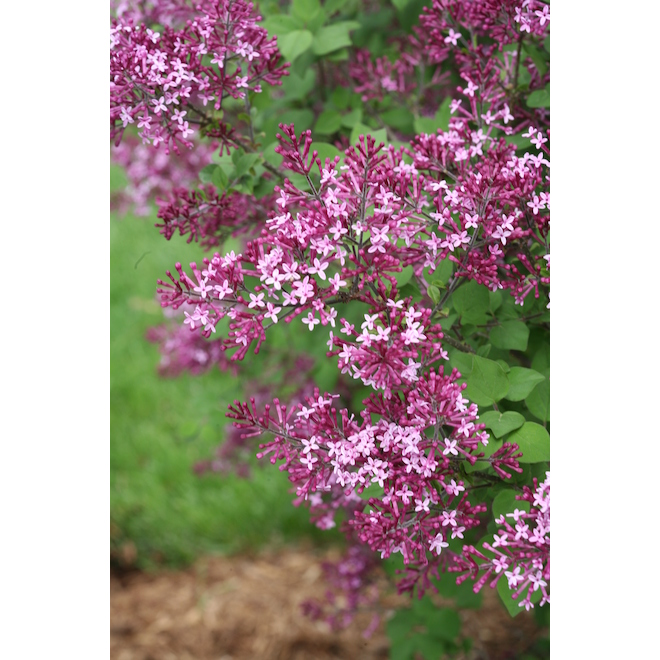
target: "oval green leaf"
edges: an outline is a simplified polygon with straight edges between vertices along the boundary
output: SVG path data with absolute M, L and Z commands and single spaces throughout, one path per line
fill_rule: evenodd
M 510 386 L 506 398 L 511 401 L 521 401 L 527 397 L 541 381 L 545 380 L 545 376 L 534 369 L 530 369 L 522 367 L 512 367 L 508 374 Z
M 506 441 L 517 444 L 524 455 L 518 459 L 520 463 L 536 463 L 550 461 L 550 437 L 548 432 L 542 425 L 532 422 L 525 422 L 521 428 L 511 434 Z
M 511 432 L 521 427 L 526 422 L 525 417 L 521 414 L 513 411 L 509 411 L 502 413 L 498 411 L 489 411 L 479 416 L 479 423 L 484 423 L 488 429 L 492 430 L 494 436 L 498 439 Z
M 525 398 L 525 403 L 532 414 L 543 422 L 547 422 L 550 417 L 550 381 L 547 379 L 541 383 L 532 391 L 530 395 Z
M 548 108 L 550 105 L 550 88 L 548 84 L 545 89 L 541 90 L 537 90 L 531 93 L 530 94 L 527 99 L 527 103 L 528 107 L 535 108 Z
M 344 21 L 321 27 L 316 33 L 313 45 L 312 50 L 315 55 L 324 55 L 340 49 L 347 46 L 351 46 L 351 40 L 348 32 L 361 26 L 356 21 Z
M 341 114 L 335 110 L 324 110 L 319 116 L 314 127 L 314 132 L 324 135 L 331 135 L 341 128 L 342 120 Z
M 467 386 L 464 393 L 473 402 L 480 406 L 489 406 L 505 397 L 509 388 L 509 383 L 507 375 L 500 365 L 495 361 L 484 358 L 477 355 L 473 355 L 473 362 L 471 372 L 467 378 Z
M 305 52 L 312 45 L 313 37 L 312 33 L 307 30 L 295 30 L 278 38 L 277 45 L 285 60 L 292 62 L 299 56 Z
M 464 323 L 477 325 L 484 324 L 488 321 L 488 314 L 490 306 L 489 292 L 487 287 L 474 281 L 469 281 L 456 289 L 452 296 L 452 304 L 457 313 L 462 317 Z
M 504 322 L 500 325 L 493 327 L 490 333 L 490 340 L 495 347 L 503 349 L 509 349 L 522 351 L 526 351 L 530 331 L 528 326 L 524 322 L 512 320 Z

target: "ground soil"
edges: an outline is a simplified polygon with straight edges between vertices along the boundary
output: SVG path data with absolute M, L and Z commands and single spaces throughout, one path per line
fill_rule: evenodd
M 370 622 L 372 614 L 359 615 L 348 630 L 333 633 L 326 623 L 307 619 L 300 614 L 300 603 L 310 597 L 322 598 L 325 589 L 319 561 L 338 558 L 338 551 L 307 548 L 290 548 L 253 556 L 207 557 L 186 570 L 149 572 L 111 570 L 111 660 L 384 660 L 389 658 L 389 645 L 383 622 L 368 640 L 361 635 Z M 530 613 L 522 612 L 514 620 L 508 616 L 495 592 L 486 587 L 482 609 L 461 611 L 463 633 L 473 639 L 472 649 L 461 660 L 514 660 L 538 638 L 548 632 L 539 629 Z M 395 607 L 409 604 L 409 598 L 389 594 L 381 598 L 380 606 L 385 618 L 393 613 Z

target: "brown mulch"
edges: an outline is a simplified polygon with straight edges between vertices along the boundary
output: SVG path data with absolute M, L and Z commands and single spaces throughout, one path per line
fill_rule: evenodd
M 361 635 L 371 620 L 371 614 L 359 615 L 350 628 L 338 633 L 332 632 L 326 623 L 308 619 L 300 615 L 300 603 L 309 597 L 322 598 L 325 589 L 319 561 L 339 558 L 337 549 L 289 548 L 255 556 L 207 557 L 186 570 L 151 573 L 111 571 L 111 660 L 386 660 L 389 656 L 389 645 L 383 622 L 368 640 Z M 542 634 L 530 613 L 522 612 L 512 620 L 502 606 L 496 593 L 486 587 L 482 609 L 462 611 L 463 633 L 473 639 L 472 649 L 462 660 L 507 660 L 516 658 Z M 409 597 L 389 595 L 380 598 L 385 618 L 393 613 L 395 607 L 409 604 Z

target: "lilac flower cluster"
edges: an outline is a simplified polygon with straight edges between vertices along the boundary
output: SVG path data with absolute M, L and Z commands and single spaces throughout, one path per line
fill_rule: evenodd
M 452 57 L 461 77 L 447 130 L 417 136 L 405 147 L 386 146 L 365 135 L 333 160 L 320 161 L 309 130 L 298 135 L 293 125 L 281 125 L 276 150 L 289 177 L 262 201 L 239 193 L 219 193 L 212 185 L 196 191 L 176 187 L 159 211 L 161 232 L 168 238 L 177 232 L 214 249 L 226 235 L 256 227 L 240 252 L 216 253 L 185 269 L 179 262 L 158 287 L 162 307 L 182 313 L 182 330 L 151 334 L 164 347 L 164 370 L 203 370 L 215 363 L 224 368 L 260 351 L 269 331 L 283 321 L 306 333 L 323 333 L 328 355 L 342 376 L 371 391 L 358 412 L 338 404 L 336 392 L 305 391 L 287 405 L 257 395 L 248 402 L 235 401 L 228 414 L 236 424 L 233 448 L 244 448 L 251 437 L 274 436 L 260 444 L 260 454 L 287 471 L 300 503 L 309 506 L 313 522 L 323 530 L 337 525 L 383 559 L 400 552 L 407 570 L 399 589 L 428 588 L 429 577 L 447 569 L 477 580 L 477 591 L 494 574 L 492 585 L 504 574 L 518 596 L 526 589 L 525 607 L 531 607 L 531 594 L 540 589 L 546 603 L 549 566 L 549 480 L 520 496 L 534 505 L 532 511 L 502 518 L 496 540 L 484 547 L 494 558 L 467 544 L 460 555 L 447 549 L 481 524 L 486 505 L 472 503 L 465 467 L 486 461 L 490 479 L 507 480 L 520 469 L 518 445 L 506 442 L 488 458 L 482 449 L 490 442 L 476 405 L 464 397 L 459 371 L 443 369 L 451 339 L 443 329 L 447 303 L 455 290 L 469 279 L 494 291 L 508 291 L 517 305 L 546 294 L 549 287 L 549 123 L 546 109 L 525 108 L 515 90 L 522 65 L 529 72 L 529 89 L 543 90 L 549 74 L 528 58 L 522 63 L 521 48 L 500 52 L 500 46 L 522 42 L 520 35 L 544 36 L 550 18 L 545 4 L 534 0 L 436 0 L 424 14 L 414 40 L 429 61 L 437 65 Z M 262 82 L 277 84 L 284 73 L 275 44 L 256 23 L 250 4 L 227 1 L 207 3 L 182 28 L 166 26 L 161 33 L 119 18 L 113 25 L 112 135 L 119 141 L 127 125 L 137 122 L 144 143 L 190 146 L 191 124 L 235 147 L 219 117 L 203 109 L 209 102 L 218 111 L 227 95 L 239 100 L 247 89 L 258 92 Z M 394 64 L 360 55 L 351 72 L 365 98 L 379 98 L 385 91 L 407 93 L 414 58 Z M 452 273 L 442 294 L 432 283 L 433 272 L 451 261 Z M 420 293 L 413 297 L 402 290 L 408 278 Z M 522 133 L 527 142 L 522 149 L 507 136 Z M 224 317 L 229 320 L 227 333 L 217 332 Z M 225 469 L 228 457 L 218 456 L 217 469 Z
M 242 0 L 216 0 L 200 5 L 199 12 L 180 29 L 165 26 L 161 31 L 153 30 L 144 23 L 134 24 L 131 19 L 117 18 L 112 20 L 110 59 L 111 87 L 110 110 L 111 136 L 118 145 L 127 126 L 135 124 L 144 143 L 157 146 L 163 142 L 166 150 L 178 151 L 180 145 L 192 147 L 191 137 L 201 129 L 222 127 L 222 115 L 213 115 L 210 109 L 221 110 L 224 98 L 244 99 L 248 91 L 261 92 L 263 83 L 274 85 L 281 84 L 281 77 L 286 74 L 286 65 L 279 63 L 280 57 L 275 38 L 268 39 L 266 30 L 257 25 L 258 16 L 251 5 Z M 223 137 L 223 130 L 208 134 Z
M 469 577 L 475 581 L 475 591 L 479 590 L 490 580 L 490 586 L 494 588 L 501 577 L 505 576 L 513 599 L 525 594 L 518 604 L 528 610 L 534 607 L 532 596 L 540 589 L 541 596 L 539 607 L 550 602 L 548 587 L 550 575 L 550 473 L 546 472 L 546 480 L 539 484 L 534 478 L 534 489 L 524 486 L 523 493 L 515 498 L 531 504 L 529 512 L 517 509 L 496 519 L 497 524 L 501 527 L 493 537 L 493 541 L 483 543 L 483 548 L 490 556 L 471 545 L 463 546 L 463 554 L 449 570 L 463 573 L 457 580 L 462 581 Z
M 249 438 L 270 432 L 275 438 L 261 445 L 260 457 L 269 455 L 272 463 L 282 461 L 279 469 L 287 471 L 300 501 L 308 501 L 315 524 L 324 529 L 334 527 L 337 510 L 351 511 L 347 525 L 360 541 L 384 558 L 400 552 L 406 565 L 427 566 L 427 553 L 439 556 L 450 538 L 462 538 L 465 531 L 478 525 L 485 505 L 470 505 L 464 481 L 460 477 L 462 464 L 473 464 L 485 455 L 479 448 L 488 444 L 488 435 L 477 421 L 477 407 L 462 397 L 464 386 L 456 382 L 460 375 L 455 369 L 448 377 L 432 370 L 410 387 L 401 389 L 401 396 L 388 400 L 380 393 L 373 393 L 365 402 L 360 421 L 345 408 L 338 410 L 333 406 L 334 395 L 321 395 L 318 389 L 298 407 L 288 408 L 277 400 L 258 410 L 253 399 L 247 404 L 235 401 L 228 414 Z M 505 442 L 487 461 L 503 476 L 510 476 L 510 470 L 521 471 L 517 461 L 516 446 Z M 368 490 L 374 494 L 368 498 L 363 494 Z

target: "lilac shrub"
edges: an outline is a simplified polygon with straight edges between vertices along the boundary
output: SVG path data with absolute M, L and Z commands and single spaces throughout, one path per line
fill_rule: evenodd
M 251 361 L 288 327 L 321 348 L 335 369 L 332 392 L 304 376 L 287 403 L 271 384 L 228 408 L 236 429 L 217 457 L 197 469 L 226 471 L 235 457 L 250 449 L 288 473 L 299 504 L 308 505 L 313 523 L 324 530 L 338 525 L 350 540 L 346 564 L 328 568 L 336 587 L 347 592 L 347 606 L 329 614 L 333 623 L 346 622 L 365 601 L 359 593 L 377 559 L 402 558 L 398 590 L 424 594 L 445 573 L 474 581 L 474 591 L 503 584 L 517 609 L 549 603 L 549 479 L 530 472 L 550 464 L 546 406 L 538 384 L 545 381 L 550 272 L 548 62 L 543 53 L 550 20 L 548 4 L 532 0 L 433 0 L 409 35 L 394 35 L 389 54 L 372 56 L 368 49 L 353 49 L 346 69 L 361 113 L 377 118 L 384 102 L 413 100 L 416 133 L 406 136 L 405 122 L 387 129 L 388 144 L 365 132 L 341 151 L 316 139 L 312 130 L 281 122 L 268 159 L 250 114 L 264 83 L 278 85 L 288 68 L 249 4 L 227 1 L 202 3 L 194 12 L 183 2 L 162 3 L 161 32 L 143 22 L 160 3 L 121 4 L 111 28 L 111 136 L 118 144 L 135 123 L 146 149 L 183 154 L 205 135 L 234 152 L 231 160 L 208 165 L 196 190 L 187 178 L 168 189 L 148 167 L 141 172 L 160 195 L 158 227 L 168 240 L 177 233 L 216 251 L 228 236 L 243 236 L 241 250 L 217 251 L 186 267 L 179 263 L 157 283 L 162 307 L 181 322 L 180 330 L 153 330 L 150 338 L 162 344 L 164 372 L 234 369 Z M 248 116 L 228 125 L 223 99 L 245 100 Z M 521 505 L 486 520 L 505 486 Z M 320 71 L 328 81 L 339 77 L 342 65 L 328 60 Z M 140 162 L 140 147 L 124 138 L 135 154 L 128 167 Z M 321 617 L 320 604 L 307 603 L 307 612 Z M 431 115 L 439 106 L 446 109 L 445 120 Z M 347 143 L 337 128 L 336 145 Z M 435 121 L 445 125 L 422 131 Z

